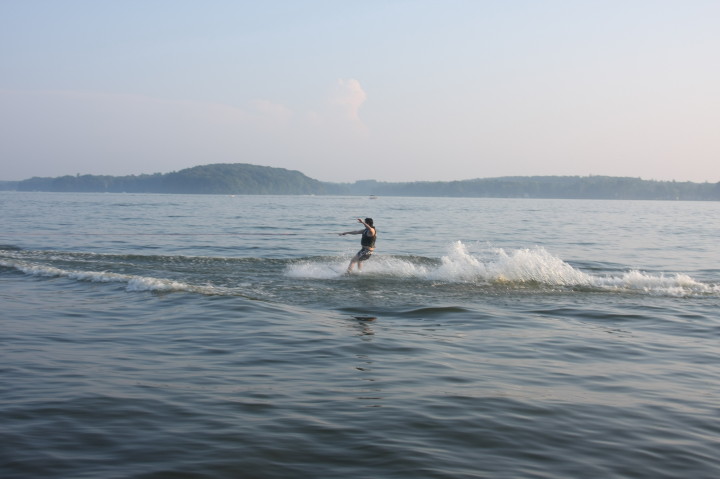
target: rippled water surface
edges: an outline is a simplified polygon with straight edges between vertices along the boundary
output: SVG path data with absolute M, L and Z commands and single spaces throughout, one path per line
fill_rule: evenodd
M 720 317 L 720 203 L 410 198 L 62 194 L 1 192 L 0 197 L 0 355 L 0 477 L 226 477 L 263 478 L 310 477 L 437 478 L 720 477 Z M 379 233 L 376 252 L 360 274 L 343 274 L 349 260 L 359 247 L 359 237 L 336 234 L 360 228 L 355 218 L 373 216 Z

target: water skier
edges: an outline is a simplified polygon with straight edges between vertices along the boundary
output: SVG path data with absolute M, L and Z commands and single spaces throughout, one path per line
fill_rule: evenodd
M 374 251 L 377 233 L 373 225 L 373 218 L 365 218 L 365 220 L 358 218 L 358 222 L 362 223 L 365 227 L 365 229 L 340 233 L 338 234 L 342 236 L 349 234 L 361 234 L 361 250 L 352 258 L 346 272 L 350 273 L 354 264 L 357 265 L 357 270 L 361 272 L 362 266 L 362 262 L 370 258 Z

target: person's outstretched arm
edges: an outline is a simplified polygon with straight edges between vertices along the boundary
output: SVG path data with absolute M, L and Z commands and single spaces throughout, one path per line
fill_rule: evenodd
M 361 230 L 338 233 L 339 235 L 356 234 L 360 234 L 364 233 L 365 229 Z M 362 220 L 362 219 L 358 218 L 358 222 L 362 223 L 366 228 L 375 229 L 368 225 Z

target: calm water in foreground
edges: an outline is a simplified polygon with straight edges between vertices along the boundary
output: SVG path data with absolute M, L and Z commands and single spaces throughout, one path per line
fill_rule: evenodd
M 0 477 L 135 478 L 681 478 L 720 478 L 720 203 L 411 198 L 63 194 L 0 192 Z M 349 258 L 359 249 L 359 237 L 335 234 L 360 227 L 354 218 L 372 216 L 379 231 L 376 254 L 360 274 L 342 275 Z

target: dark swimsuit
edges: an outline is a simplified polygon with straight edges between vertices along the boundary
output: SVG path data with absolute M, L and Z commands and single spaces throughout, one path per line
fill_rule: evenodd
M 367 227 L 362 234 L 361 240 L 361 244 L 362 248 L 357 254 L 358 261 L 364 261 L 370 258 L 373 252 L 370 248 L 374 248 L 377 234 L 376 230 L 376 234 L 371 236 L 369 233 L 370 230 Z

